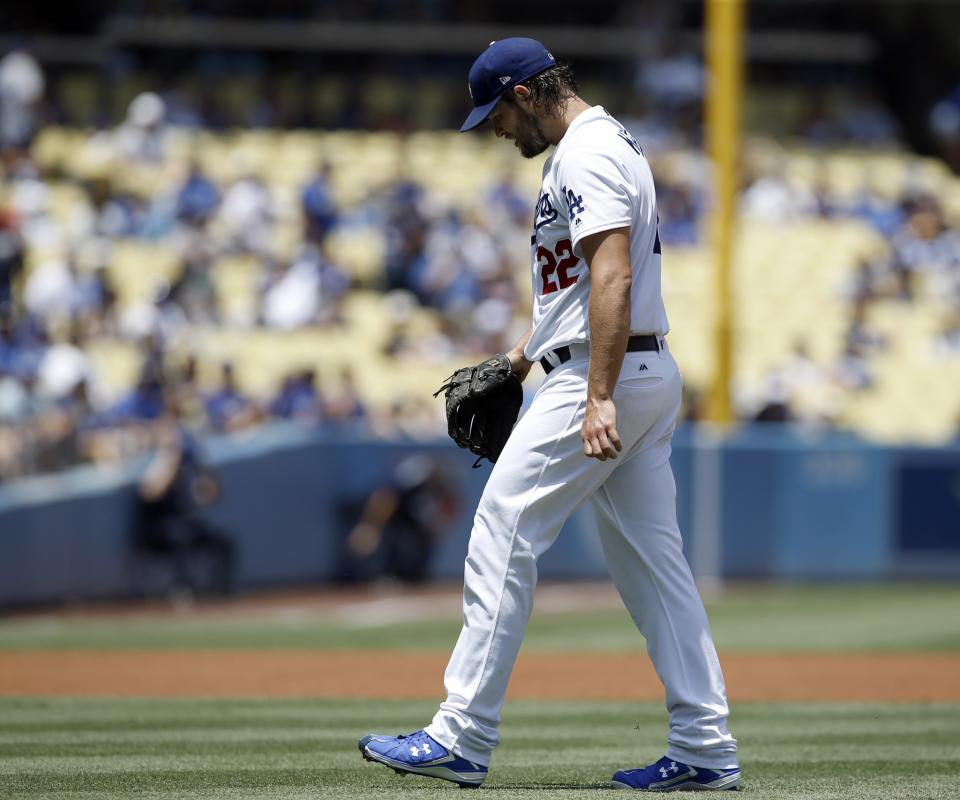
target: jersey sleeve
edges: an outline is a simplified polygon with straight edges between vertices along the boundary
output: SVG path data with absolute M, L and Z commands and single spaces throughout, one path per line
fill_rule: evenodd
M 602 231 L 629 226 L 634 218 L 633 207 L 636 200 L 636 188 L 631 186 L 626 167 L 615 155 L 596 149 L 576 148 L 566 153 L 558 166 L 557 177 L 568 213 L 570 235 L 576 255 L 582 257 L 580 242 L 585 236 Z

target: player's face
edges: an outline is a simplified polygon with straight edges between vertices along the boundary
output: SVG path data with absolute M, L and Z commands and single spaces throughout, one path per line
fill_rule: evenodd
M 500 101 L 491 113 L 489 118 L 498 137 L 503 137 L 514 141 L 523 156 L 527 158 L 532 158 L 544 152 L 549 145 L 540 123 L 533 112 L 529 111 L 522 105 L 518 103 Z

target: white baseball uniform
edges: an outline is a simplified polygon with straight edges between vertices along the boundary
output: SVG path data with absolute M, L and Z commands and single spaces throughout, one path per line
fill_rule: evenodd
M 426 732 L 438 742 L 464 758 L 486 766 L 499 739 L 500 716 L 507 685 L 532 608 L 538 557 L 550 547 L 567 518 L 586 500 L 592 504 L 610 573 L 626 606 L 647 643 L 648 653 L 665 688 L 670 720 L 667 757 L 688 764 L 717 770 L 737 767 L 736 740 L 729 734 L 724 682 L 703 605 L 683 553 L 676 516 L 675 485 L 670 463 L 671 439 L 680 405 L 681 376 L 663 338 L 669 329 L 660 291 L 660 252 L 653 178 L 639 146 L 618 122 L 598 106 L 578 114 L 544 166 L 533 239 L 534 326 L 524 356 L 555 365 L 513 431 L 490 476 L 477 509 L 465 566 L 463 627 L 444 677 L 447 696 Z M 584 235 L 629 226 L 632 270 L 630 333 L 658 335 L 660 350 L 626 353 L 614 396 L 622 450 L 617 459 L 602 461 L 584 456 L 580 434 L 586 405 L 589 356 L 589 271 L 579 246 Z M 552 351 L 568 344 L 572 357 L 561 365 Z

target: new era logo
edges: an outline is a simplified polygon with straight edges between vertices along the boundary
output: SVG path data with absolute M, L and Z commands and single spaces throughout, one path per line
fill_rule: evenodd
M 501 76 L 499 79 L 502 85 L 506 84 L 511 80 L 511 76 Z

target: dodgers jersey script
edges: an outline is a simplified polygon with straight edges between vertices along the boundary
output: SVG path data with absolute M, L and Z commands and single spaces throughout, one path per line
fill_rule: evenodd
M 590 274 L 579 244 L 584 236 L 606 230 L 629 226 L 632 275 L 630 332 L 664 335 L 670 330 L 661 296 L 661 248 L 658 234 L 655 190 L 652 174 L 638 144 L 622 125 L 598 105 L 578 115 L 544 166 L 542 184 L 535 211 L 534 234 L 531 238 L 533 270 L 533 330 L 523 355 L 534 362 L 561 345 L 589 340 L 588 314 Z

